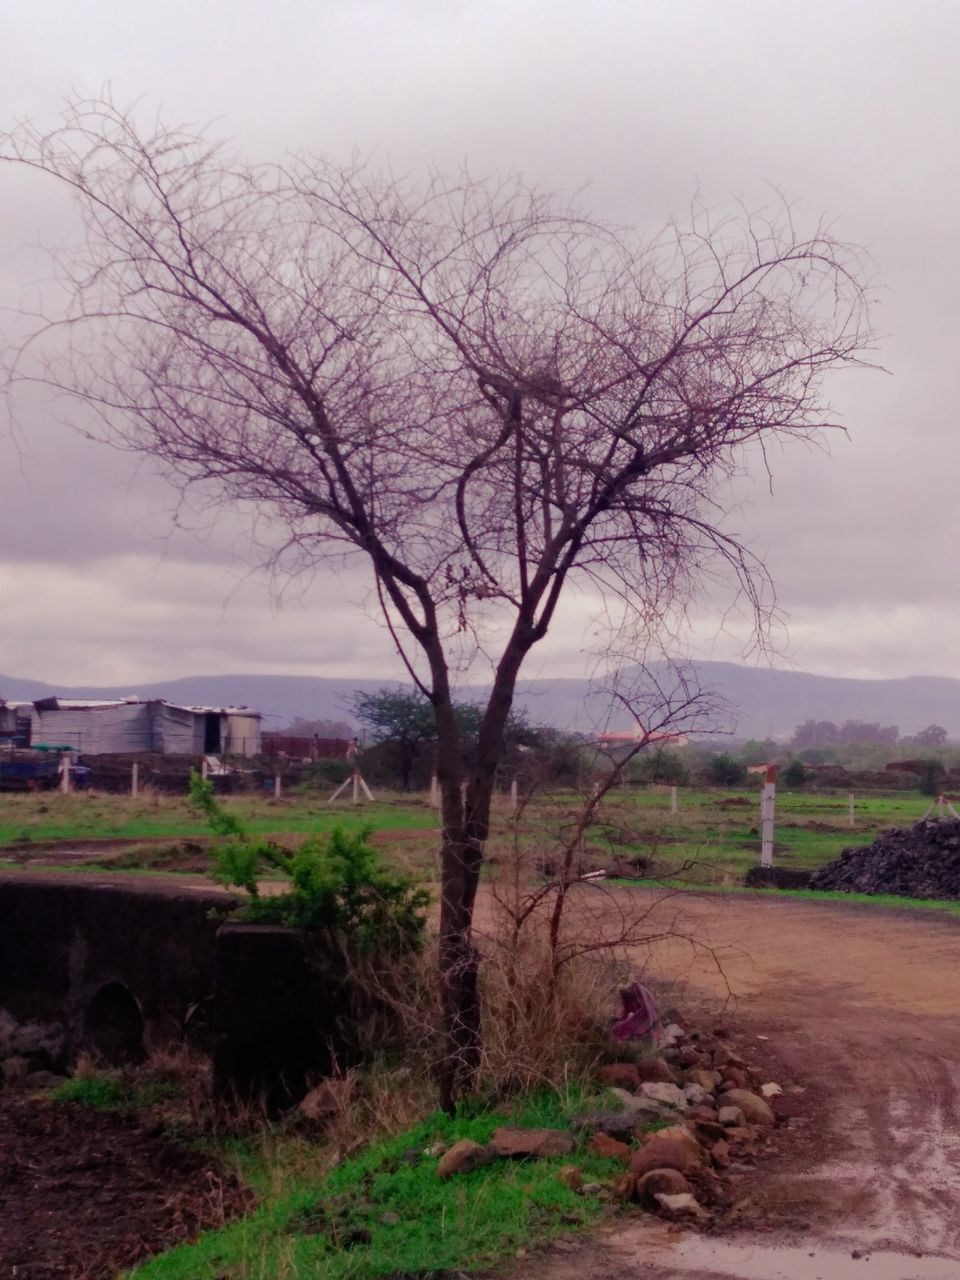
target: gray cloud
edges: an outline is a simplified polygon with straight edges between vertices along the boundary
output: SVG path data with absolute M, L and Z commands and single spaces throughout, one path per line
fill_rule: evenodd
M 109 80 L 119 100 L 140 97 L 171 119 L 209 121 L 255 157 L 276 158 L 293 149 L 375 152 L 398 167 L 468 163 L 476 171 L 516 169 L 550 186 L 589 187 L 584 199 L 602 215 L 650 226 L 685 208 L 696 187 L 709 202 L 767 200 L 771 183 L 796 200 L 799 221 L 833 216 L 838 234 L 868 246 L 879 283 L 876 323 L 885 334 L 878 356 L 893 376 L 860 373 L 837 380 L 830 390 L 851 438 L 834 440 L 830 456 L 801 448 L 774 455 L 774 496 L 757 462 L 727 496 L 731 523 L 768 562 L 792 622 L 785 651 L 799 666 L 842 674 L 960 673 L 954 642 L 960 610 L 953 602 L 955 429 L 953 422 L 954 301 L 960 291 L 955 231 L 960 200 L 960 93 L 954 76 L 960 8 L 937 0 L 786 4 L 759 0 L 574 3 L 562 0 L 470 5 L 427 0 L 279 0 L 165 4 L 50 1 L 0 15 L 0 41 L 6 52 L 0 119 L 29 114 L 49 121 L 70 89 L 95 92 Z M 0 668 L 65 681 L 107 677 L 106 661 L 131 680 L 198 670 L 394 671 L 387 638 L 352 603 L 364 593 L 324 574 L 306 594 L 274 612 L 267 587 L 251 583 L 232 595 L 234 553 L 248 555 L 239 524 L 229 517 L 209 538 L 164 537 L 174 497 L 148 469 L 73 436 L 38 407 L 30 415 L 20 454 L 0 439 L 0 573 L 6 605 Z M 0 171 L 0 308 L 15 308 L 32 297 L 45 268 L 30 244 L 71 234 L 69 207 L 50 186 L 28 175 Z M 573 601 L 537 662 L 571 675 L 582 665 L 589 601 Z M 716 616 L 704 607 L 693 618 L 691 650 L 724 658 L 738 652 L 746 635 L 736 621 L 717 639 Z

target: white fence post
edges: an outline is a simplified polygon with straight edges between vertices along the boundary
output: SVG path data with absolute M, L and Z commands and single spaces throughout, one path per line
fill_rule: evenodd
M 131 769 L 131 796 L 136 797 L 138 794 L 138 773 L 139 769 L 138 762 L 133 762 Z
M 274 799 L 278 801 L 281 797 L 282 784 L 280 775 L 279 773 L 274 776 Z
M 519 807 L 518 794 L 518 783 L 516 778 L 514 778 L 511 783 L 510 790 L 511 811 L 515 814 L 517 813 Z
M 761 806 L 762 828 L 761 859 L 761 866 L 770 868 L 773 864 L 773 850 L 777 765 L 770 765 L 767 769 L 763 789 Z
M 440 799 L 438 778 L 436 773 L 432 773 L 431 777 L 429 793 L 429 805 L 433 808 L 440 808 Z
M 670 808 L 671 814 L 676 814 L 678 811 L 678 805 L 677 786 L 673 784 L 670 789 Z
M 69 794 L 71 789 L 70 772 L 70 756 L 67 752 L 61 755 L 60 766 L 60 789 L 63 794 Z
M 848 806 L 849 826 L 854 827 L 856 822 L 855 813 L 855 795 L 850 792 L 848 799 Z

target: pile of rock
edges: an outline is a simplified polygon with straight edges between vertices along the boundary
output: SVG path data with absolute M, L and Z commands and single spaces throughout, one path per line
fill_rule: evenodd
M 897 828 L 886 832 L 870 845 L 846 848 L 838 859 L 813 875 L 809 886 L 814 889 L 938 899 L 960 899 L 960 820 L 922 820 L 910 828 Z
M 660 1056 L 606 1064 L 596 1074 L 605 1105 L 583 1110 L 572 1118 L 571 1131 L 542 1129 L 497 1129 L 486 1145 L 464 1140 L 438 1153 L 438 1176 L 445 1178 L 470 1171 L 495 1159 L 571 1156 L 584 1143 L 592 1154 L 621 1163 L 623 1171 L 605 1185 L 586 1181 L 575 1163 L 562 1166 L 557 1178 L 578 1193 L 614 1196 L 672 1217 L 707 1218 L 713 1208 L 726 1203 L 719 1174 L 735 1162 L 741 1165 L 763 1146 L 777 1121 L 770 1102 L 783 1091 L 777 1083 L 765 1081 L 721 1035 L 686 1034 L 674 1023 L 660 1039 Z
M 66 1077 L 62 1074 L 65 1062 L 66 1039 L 64 1029 L 60 1024 L 43 1024 L 35 1022 L 18 1023 L 6 1009 L 0 1009 L 0 1085 L 36 1089 L 47 1088 L 62 1082 Z

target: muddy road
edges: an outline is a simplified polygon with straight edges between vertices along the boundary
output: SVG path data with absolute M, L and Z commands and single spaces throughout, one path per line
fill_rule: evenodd
M 800 1114 L 784 1133 L 780 1153 L 765 1161 L 751 1187 L 742 1228 L 714 1237 L 621 1220 L 598 1239 L 516 1275 L 560 1280 L 670 1280 L 695 1277 L 711 1280 L 958 1280 L 960 1276 L 960 920 L 943 915 L 750 896 L 703 897 L 668 904 L 686 934 L 701 944 L 672 940 L 653 945 L 647 973 L 677 990 L 677 1001 L 720 1010 L 756 1045 L 756 1061 L 775 1055 L 778 1082 L 805 1090 L 796 1096 Z

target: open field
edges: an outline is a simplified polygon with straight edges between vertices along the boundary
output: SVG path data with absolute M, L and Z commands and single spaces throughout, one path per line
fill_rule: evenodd
M 210 832 L 185 797 L 43 794 L 0 796 L 0 855 L 54 863 L 81 847 L 86 861 L 108 862 L 117 869 L 203 870 L 203 848 L 195 843 L 184 852 L 180 843 L 202 841 Z M 735 887 L 759 857 L 759 795 L 755 792 L 685 789 L 680 789 L 678 814 L 670 814 L 669 794 L 659 788 L 612 792 L 604 802 L 597 822 L 588 832 L 587 857 L 598 867 L 639 856 L 648 860 L 653 877 L 705 886 Z M 388 796 L 368 805 L 330 804 L 324 796 L 314 794 L 283 797 L 247 796 L 224 799 L 225 806 L 240 816 L 249 831 L 288 844 L 310 833 L 328 831 L 338 824 L 350 830 L 369 823 L 389 860 L 428 878 L 434 874 L 438 816 L 420 797 Z M 915 823 L 930 806 L 930 799 L 917 792 L 871 793 L 857 799 L 855 827 L 849 825 L 847 796 L 781 791 L 777 798 L 776 864 L 811 871 L 834 859 L 848 845 L 870 842 L 882 829 Z M 523 846 L 548 856 L 569 825 L 581 801 L 570 791 L 536 799 L 525 811 L 519 833 Z M 490 844 L 491 855 L 502 854 L 512 843 L 511 819 L 501 799 Z

